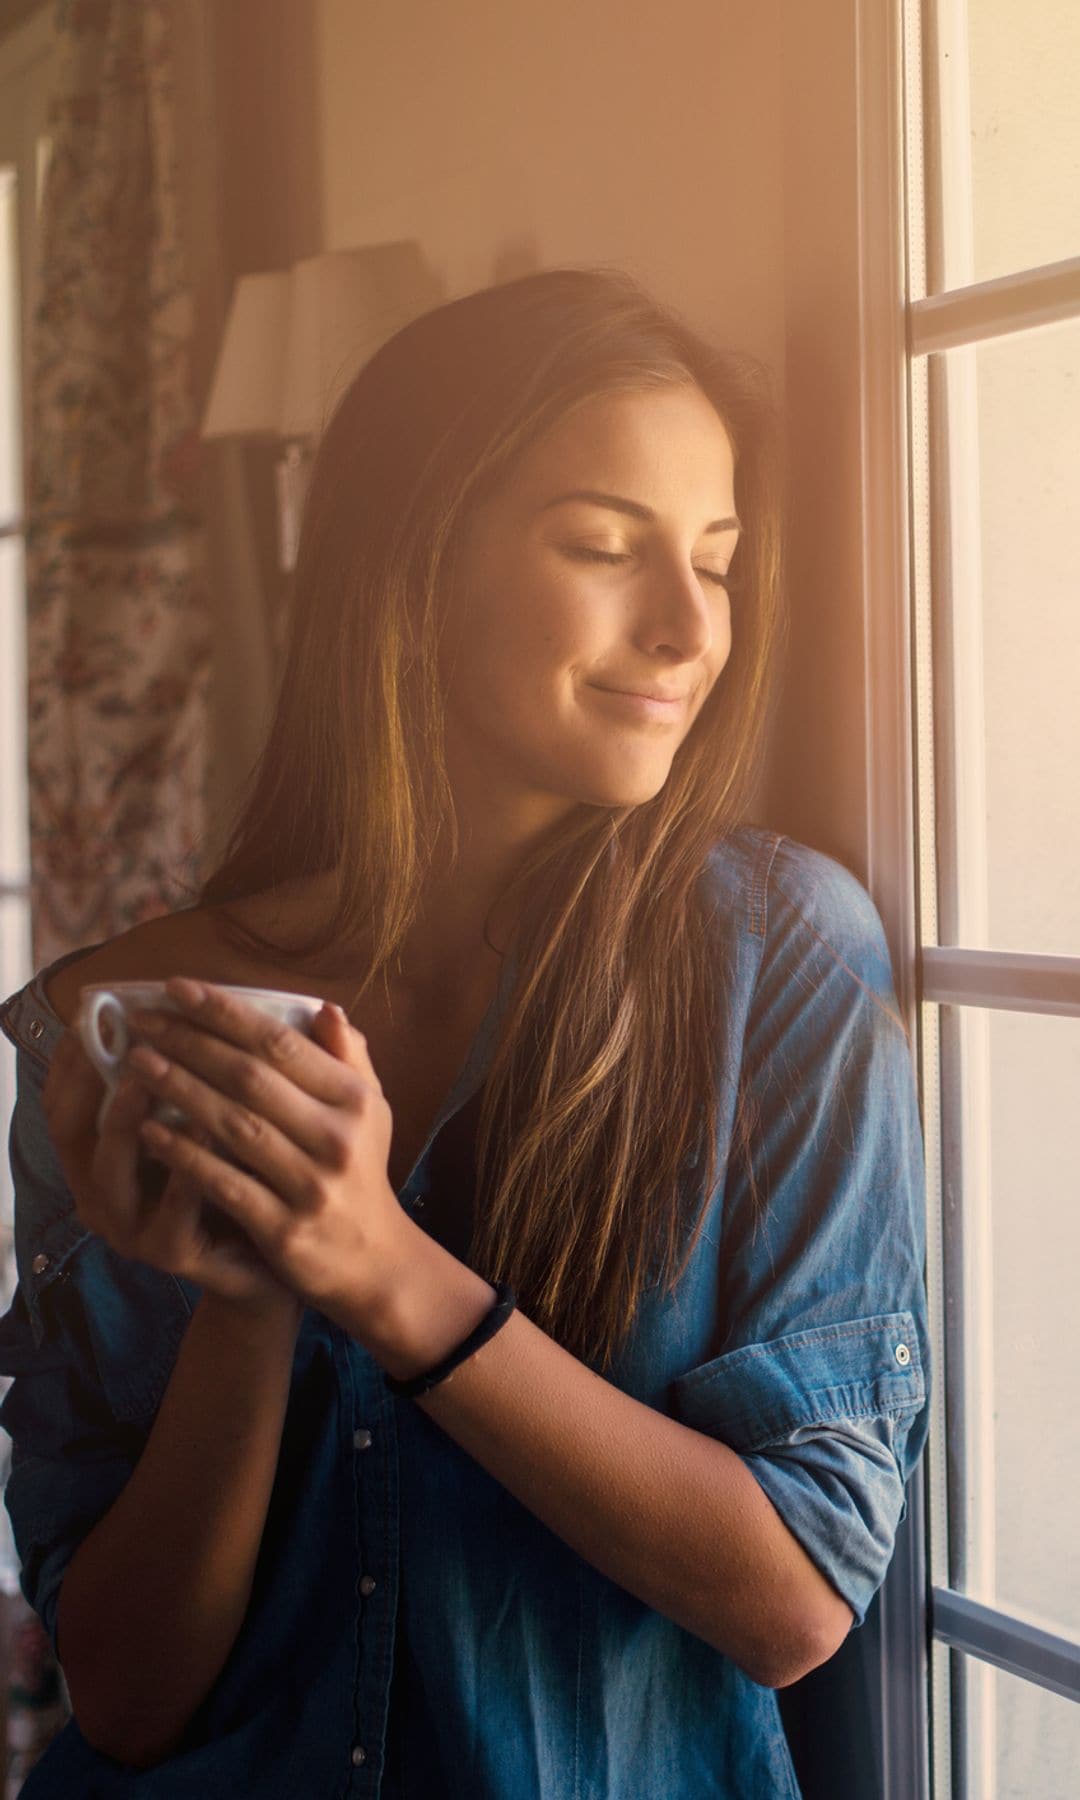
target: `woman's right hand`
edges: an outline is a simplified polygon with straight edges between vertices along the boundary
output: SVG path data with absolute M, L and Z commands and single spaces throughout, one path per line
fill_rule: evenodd
M 133 1074 L 123 1075 L 98 1129 L 97 1119 L 106 1086 L 75 1031 L 68 1029 L 56 1045 L 43 1090 L 43 1106 L 52 1141 L 82 1222 L 122 1255 L 189 1279 L 203 1289 L 248 1311 L 302 1312 L 298 1298 L 278 1280 L 250 1241 L 232 1227 L 232 1235 L 220 1236 L 208 1230 L 203 1196 L 189 1179 L 151 1160 L 139 1136 L 139 1126 L 149 1114 L 155 1097 Z

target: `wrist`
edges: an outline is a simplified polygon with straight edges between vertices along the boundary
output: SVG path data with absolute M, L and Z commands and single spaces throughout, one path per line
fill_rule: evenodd
M 196 1312 L 206 1325 L 227 1336 L 264 1341 L 268 1338 L 294 1341 L 299 1329 L 304 1309 L 303 1303 L 289 1290 L 282 1288 L 279 1294 L 270 1292 L 254 1297 L 241 1298 L 225 1296 L 210 1290 L 203 1290 Z
M 345 1326 L 390 1376 L 399 1380 L 410 1380 L 436 1366 L 470 1335 L 495 1304 L 496 1292 L 493 1285 L 457 1258 L 411 1220 L 409 1254 L 399 1262 L 396 1277 L 385 1285 L 380 1306 L 355 1326 Z

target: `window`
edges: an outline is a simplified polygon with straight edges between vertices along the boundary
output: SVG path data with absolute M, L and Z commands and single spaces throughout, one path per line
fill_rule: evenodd
M 909 476 L 921 973 L 921 1050 L 932 1228 L 929 1279 L 939 1377 L 927 1459 L 932 1791 L 938 1800 L 1068 1800 L 1080 1770 L 1080 1666 L 1080 1550 L 1072 1515 L 1080 1485 L 1080 1432 L 1072 1376 L 1076 1272 L 1080 1267 L 1080 1188 L 1072 1139 L 1080 1089 L 1080 605 L 1080 114 L 1074 100 L 1080 61 L 1080 9 L 1070 0 L 905 0 L 904 117 L 907 204 Z
M 25 369 L 37 263 L 37 224 L 48 151 L 46 120 L 51 39 L 47 7 L 0 39 L 0 997 L 23 985 L 32 974 L 26 763 L 26 613 L 24 561 Z M 15 1285 L 12 1221 L 14 1200 L 7 1154 L 0 1158 L 0 1311 L 8 1308 Z M 19 1572 L 7 1512 L 0 1508 L 0 1592 L 15 1592 Z M 15 1049 L 0 1036 L 0 1119 L 8 1120 L 14 1103 Z M 5 1462 L 10 1441 L 1 1433 Z

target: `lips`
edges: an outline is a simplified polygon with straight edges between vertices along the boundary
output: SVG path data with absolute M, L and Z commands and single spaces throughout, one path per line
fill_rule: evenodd
M 624 691 L 591 684 L 593 691 L 603 696 L 609 704 L 604 710 L 623 719 L 643 724 L 648 723 L 670 729 L 684 719 L 687 711 L 686 696 L 656 698 L 654 689 L 652 695 Z
M 670 704 L 674 704 L 686 700 L 689 696 L 685 692 L 671 693 L 657 689 L 626 689 L 618 687 L 593 684 L 598 687 L 599 691 L 618 693 L 631 697 L 653 700 Z

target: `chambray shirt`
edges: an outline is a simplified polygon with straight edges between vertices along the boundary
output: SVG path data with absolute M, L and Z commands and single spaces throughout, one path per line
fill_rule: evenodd
M 229 1658 L 173 1756 L 145 1771 L 95 1753 L 71 1719 L 26 1780 L 22 1800 L 185 1800 L 259 1794 L 261 1800 L 439 1800 L 787 1800 L 800 1794 L 773 1690 L 753 1682 L 734 1662 L 600 1573 L 534 1516 L 413 1402 L 390 1395 L 378 1363 L 338 1325 L 308 1307 L 299 1333 L 279 1461 L 248 1612 Z M 929 1422 L 923 1153 L 911 1048 L 895 1016 L 892 971 L 880 919 L 862 884 L 826 854 L 747 824 L 716 846 L 705 871 L 727 1000 L 716 1054 L 722 1169 L 691 1261 L 673 1296 L 651 1286 L 609 1380 L 637 1399 L 732 1447 L 860 1624 L 885 1573 Z M 22 1566 L 22 1588 L 55 1642 L 58 1590 L 69 1558 L 130 1477 L 159 1407 L 199 1288 L 117 1254 L 79 1221 L 52 1147 L 39 1101 L 47 1064 L 63 1028 L 43 993 L 51 965 L 0 1006 L 0 1023 L 18 1047 L 18 1092 L 11 1130 L 18 1287 L 0 1326 L 0 1371 L 15 1377 L 0 1409 L 14 1452 L 6 1496 Z M 399 1198 L 408 1212 L 468 1259 L 461 1128 L 476 1111 L 514 967 L 508 960 L 502 984 Z M 735 1156 L 725 1171 L 740 1066 L 755 1114 L 753 1166 L 766 1209 L 755 1230 L 745 1169 Z

